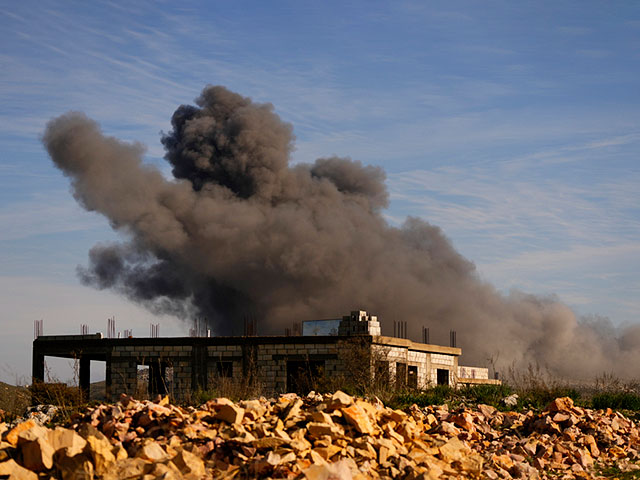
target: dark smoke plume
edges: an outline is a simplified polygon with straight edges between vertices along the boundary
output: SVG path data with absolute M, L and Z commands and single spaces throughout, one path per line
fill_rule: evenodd
M 497 355 L 501 363 L 536 363 L 549 366 L 555 373 L 576 377 L 611 371 L 629 375 L 640 358 L 640 326 L 617 332 L 600 319 L 580 322 L 569 308 L 554 299 L 514 293 L 506 297 L 478 278 L 473 264 L 457 253 L 438 227 L 411 217 L 399 228 L 389 227 L 380 213 L 388 204 L 384 170 L 345 158 L 321 158 L 313 164 L 289 165 L 293 142 L 292 127 L 278 118 L 270 104 L 259 104 L 219 86 L 207 86 L 196 101 L 197 106 L 180 106 L 172 117 L 173 130 L 162 138 L 175 179 L 169 182 L 156 169 L 142 163 L 143 147 L 102 135 L 99 126 L 83 114 L 71 112 L 49 121 L 43 140 L 54 163 L 70 178 L 74 196 L 86 209 L 101 212 L 128 241 L 117 245 L 98 245 L 89 252 L 89 266 L 78 270 L 83 281 L 96 287 L 113 289 L 157 312 L 168 312 L 182 318 L 206 317 L 217 334 L 241 333 L 242 320 L 248 316 L 258 318 L 260 333 L 280 333 L 294 321 L 338 316 L 360 307 L 379 315 L 387 335 L 393 320 L 408 320 L 410 337 L 418 339 L 422 324 L 430 327 L 433 341 L 444 341 L 449 329 L 457 330 L 467 361 L 484 363 L 488 357 Z

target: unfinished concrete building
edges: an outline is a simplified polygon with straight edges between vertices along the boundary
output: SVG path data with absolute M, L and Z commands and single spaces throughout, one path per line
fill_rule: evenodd
M 460 348 L 419 343 L 403 338 L 382 336 L 378 319 L 364 311 L 354 311 L 349 315 L 334 321 L 306 322 L 301 335 L 288 336 L 181 337 L 159 338 L 103 338 L 101 333 L 90 335 L 38 336 L 33 343 L 33 361 L 32 374 L 34 383 L 44 381 L 45 357 L 75 358 L 79 364 L 79 386 L 88 395 L 90 386 L 90 363 L 94 360 L 106 362 L 106 400 L 116 400 L 121 393 L 140 394 L 140 370 L 147 372 L 145 392 L 151 395 L 168 393 L 178 400 L 188 397 L 191 392 L 210 389 L 219 382 L 259 382 L 263 391 L 270 392 L 303 391 L 310 386 L 308 380 L 322 376 L 326 378 L 348 378 L 357 370 L 358 374 L 400 386 L 419 388 L 440 384 L 455 386 L 461 384 L 500 383 L 488 378 L 488 370 L 484 368 L 459 366 Z

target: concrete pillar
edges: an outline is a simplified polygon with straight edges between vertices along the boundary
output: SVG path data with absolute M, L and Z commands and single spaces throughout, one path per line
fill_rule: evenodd
M 44 376 L 45 372 L 44 363 L 44 355 L 39 352 L 35 345 L 34 345 L 32 353 L 32 383 L 44 382 Z
M 82 356 L 79 360 L 79 386 L 82 397 L 84 401 L 88 401 L 90 397 L 90 358 Z
M 191 363 L 192 369 L 192 384 L 191 391 L 202 390 L 206 390 L 208 386 L 207 384 L 208 354 L 206 345 L 194 345 L 192 349 Z
M 106 355 L 105 376 L 105 396 L 107 401 L 114 401 L 111 396 L 112 394 L 112 367 L 111 363 L 112 361 L 110 352 Z

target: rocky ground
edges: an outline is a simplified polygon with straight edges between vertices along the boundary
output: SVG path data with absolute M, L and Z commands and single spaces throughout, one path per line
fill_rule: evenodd
M 23 479 L 51 478 L 74 479 L 149 479 L 254 478 L 343 479 L 388 478 L 431 479 L 480 478 L 486 479 L 535 478 L 591 479 L 600 478 L 607 467 L 615 466 L 615 470 L 632 472 L 638 469 L 640 434 L 637 424 L 618 412 L 586 409 L 575 406 L 569 397 L 556 399 L 542 412 L 501 412 L 487 405 L 450 410 L 445 406 L 420 408 L 415 405 L 406 411 L 393 410 L 376 401 L 366 401 L 338 392 L 332 395 L 311 395 L 304 397 L 288 394 L 275 399 L 246 400 L 235 403 L 226 399 L 210 401 L 197 408 L 171 405 L 166 398 L 156 402 L 140 401 L 124 396 L 117 404 L 92 407 L 75 416 L 67 426 L 44 427 L 51 412 L 41 409 L 29 419 L 12 424 L 0 423 L 0 478 Z

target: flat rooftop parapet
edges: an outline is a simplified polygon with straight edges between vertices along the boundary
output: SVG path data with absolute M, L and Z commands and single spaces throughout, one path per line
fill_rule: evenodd
M 90 340 L 103 339 L 102 333 L 94 333 L 96 334 L 76 335 L 40 335 L 34 340 L 39 342 L 44 341 L 67 341 Z
M 403 339 L 394 337 L 380 336 L 373 336 L 373 344 L 403 347 L 416 351 L 431 353 L 435 353 L 456 356 L 460 356 L 462 352 L 461 348 L 453 347 L 448 347 L 439 345 L 419 343 L 420 342 L 414 342 L 408 339 Z
M 502 385 L 502 381 L 498 379 L 485 379 L 458 377 L 457 382 L 461 385 L 473 386 L 482 385 Z

